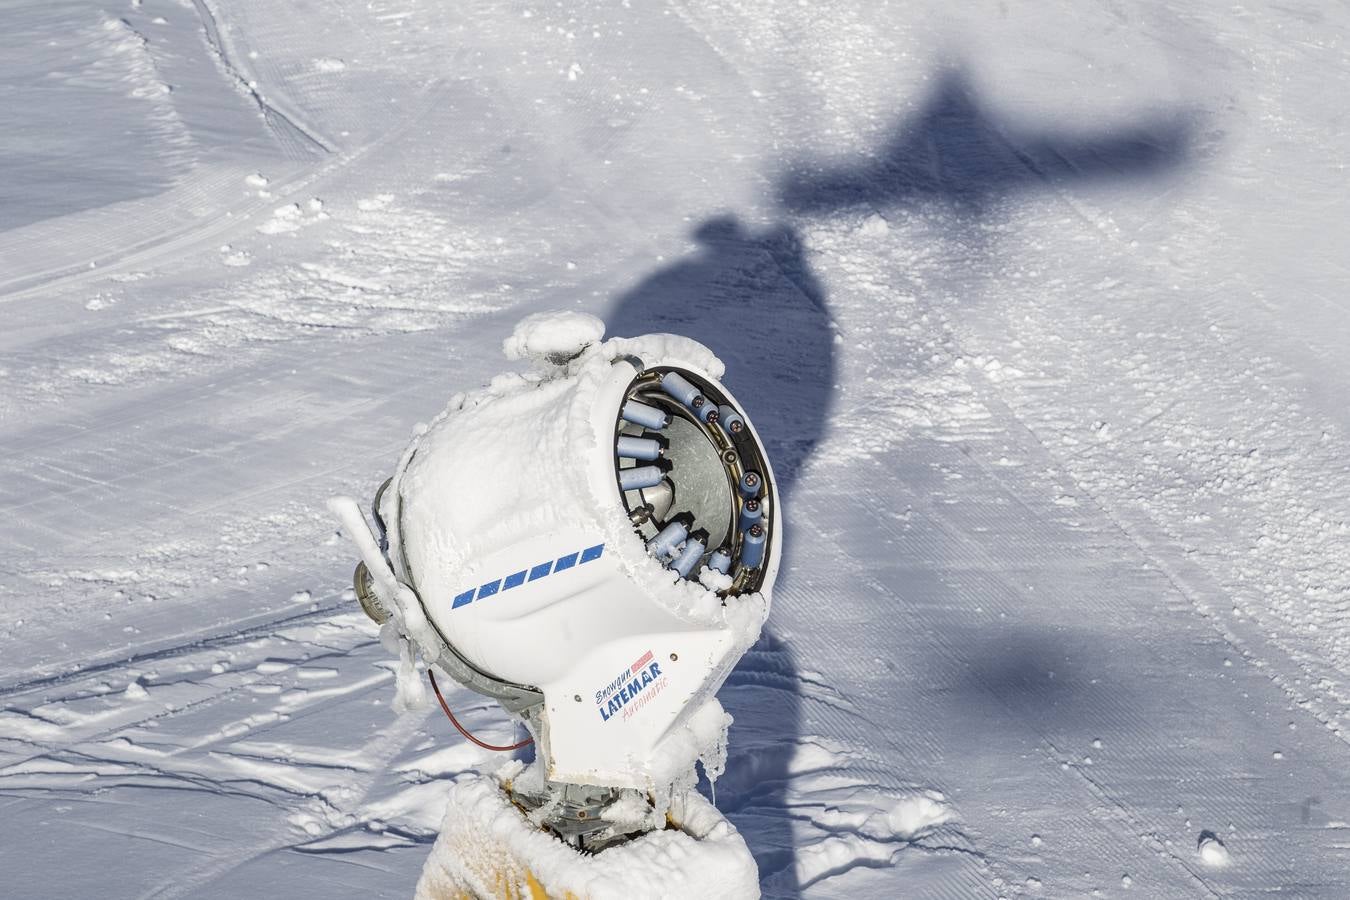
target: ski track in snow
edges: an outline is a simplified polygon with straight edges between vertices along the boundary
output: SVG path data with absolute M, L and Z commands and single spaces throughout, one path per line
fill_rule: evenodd
M 314 855 L 398 848 L 430 843 L 440 819 L 438 802 L 447 779 L 484 765 L 485 753 L 463 745 L 449 745 L 416 715 L 385 723 L 393 663 L 378 646 L 373 626 L 343 603 L 338 610 L 316 609 L 285 625 L 167 648 L 127 666 L 111 666 L 46 683 L 7 689 L 0 718 L 0 797 L 39 799 L 73 829 L 111 827 L 133 846 L 146 839 L 190 850 L 200 860 L 157 882 L 152 867 L 127 879 L 128 889 L 141 880 L 145 896 L 188 896 L 230 871 L 282 848 Z M 163 789 L 230 799 L 252 819 L 273 809 L 285 818 L 217 847 L 204 835 L 173 840 L 173 818 L 124 816 L 115 811 Z M 454 698 L 477 727 L 490 730 L 496 713 L 470 694 Z M 344 723 L 345 740 L 333 741 L 335 718 Z
M 1345 720 L 1350 708 L 1350 474 L 1345 385 L 1338 121 L 1314 99 L 1344 86 L 1345 15 L 1333 11 L 1071 4 L 978 11 L 836 4 L 488 5 L 472 14 L 405 3 L 215 4 L 143 0 L 116 14 L 82 2 L 25 18 L 14 39 L 49 40 L 72 61 L 0 62 L 10 81 L 45 77 L 31 133 L 59 134 L 39 112 L 85 114 L 93 138 L 51 143 L 64 182 L 24 156 L 38 180 L 0 210 L 0 423 L 0 547 L 0 838 L 25 855 L 15 895 L 187 896 L 405 894 L 412 889 L 453 779 L 494 764 L 435 717 L 392 715 L 392 660 L 345 590 L 352 560 L 321 505 L 331 493 L 368 494 L 394 463 L 414 423 L 501 369 L 499 342 L 523 313 L 552 306 L 596 312 L 620 330 L 680 330 L 714 347 L 790 485 L 787 557 L 768 630 L 720 695 L 736 719 L 716 801 L 749 842 L 768 897 L 1345 896 L 1350 852 Z M 449 698 L 476 731 L 496 735 L 505 718 L 486 701 L 459 690 Z M 0 160 L 31 149 L 0 137 Z

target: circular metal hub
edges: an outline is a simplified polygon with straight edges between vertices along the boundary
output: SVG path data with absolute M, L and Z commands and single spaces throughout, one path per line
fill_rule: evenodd
M 757 590 L 763 581 L 778 511 L 770 508 L 772 491 L 761 446 L 741 411 L 713 383 L 689 371 L 672 367 L 655 367 L 640 374 L 627 388 L 615 426 L 616 476 L 627 514 L 652 554 L 682 577 L 698 579 L 705 568 L 731 579 L 731 585 L 717 589 L 723 597 Z M 726 583 L 726 578 L 713 577 L 708 584 Z

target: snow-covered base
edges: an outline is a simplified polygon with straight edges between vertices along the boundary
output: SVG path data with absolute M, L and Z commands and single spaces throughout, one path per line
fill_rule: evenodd
M 423 869 L 416 891 L 417 900 L 535 896 L 588 898 L 681 897 L 759 898 L 757 867 L 741 835 L 710 803 L 695 793 L 687 793 L 673 802 L 668 818 L 680 826 L 656 832 L 596 854 L 582 854 L 531 823 L 510 801 L 494 777 L 480 776 L 463 779 L 450 789 L 442 830 Z

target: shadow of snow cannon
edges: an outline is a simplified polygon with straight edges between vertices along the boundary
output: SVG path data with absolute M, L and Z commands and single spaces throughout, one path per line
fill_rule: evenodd
M 1156 178 L 1179 168 L 1193 156 L 1195 132 L 1192 118 L 1180 112 L 1153 115 L 1124 124 L 1084 130 L 1039 128 L 1000 117 L 986 109 L 966 75 L 957 67 L 942 72 L 916 113 L 898 123 L 885 143 L 874 152 L 849 162 L 815 162 L 798 165 L 780 181 L 777 192 L 781 207 L 794 214 L 815 215 L 853 208 L 885 209 L 939 201 L 964 213 L 983 214 L 996 202 L 1020 192 L 1042 190 L 1059 184 Z

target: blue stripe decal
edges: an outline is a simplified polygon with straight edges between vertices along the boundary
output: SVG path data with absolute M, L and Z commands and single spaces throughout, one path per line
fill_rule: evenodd
M 532 582 L 540 579 L 598 559 L 603 555 L 604 544 L 600 544 L 566 554 L 555 560 L 545 561 L 526 570 L 522 570 L 509 575 L 504 578 L 484 583 L 476 589 L 470 589 L 455 596 L 452 602 L 452 609 L 457 609 L 474 601 L 487 599 L 499 593 L 519 586 L 527 581 Z

